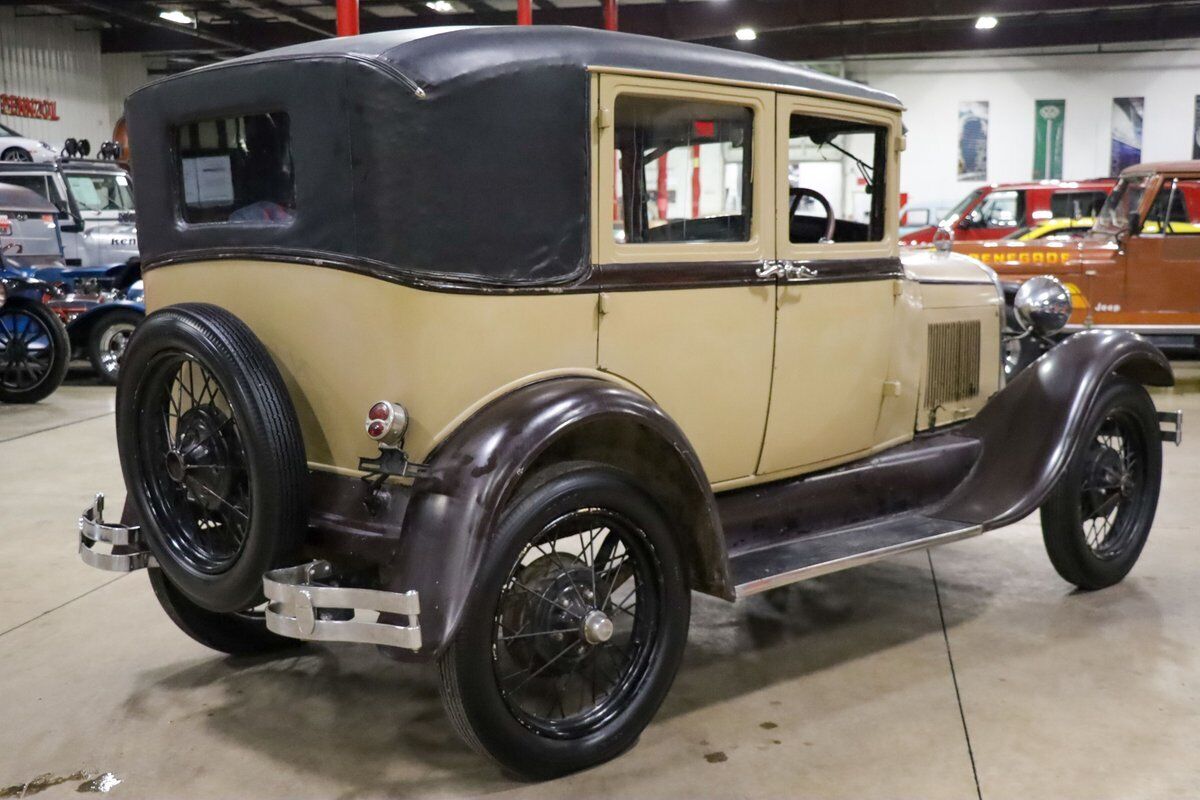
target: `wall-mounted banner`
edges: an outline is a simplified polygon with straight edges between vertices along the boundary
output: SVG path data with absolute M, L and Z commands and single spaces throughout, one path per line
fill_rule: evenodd
M 988 101 L 964 101 L 959 104 L 958 125 L 958 161 L 957 172 L 959 180 L 985 180 L 987 175 Z
M 1112 107 L 1110 175 L 1116 176 L 1126 167 L 1139 163 L 1141 159 L 1143 124 L 1144 97 L 1128 97 L 1126 98 L 1114 98 Z
M 1035 100 L 1035 136 L 1033 174 L 1035 180 L 1062 178 L 1062 170 L 1065 112 L 1065 100 Z
M 0 94 L 0 115 L 55 121 L 60 120 L 56 109 L 57 101 L 5 94 Z
M 1194 97 L 1194 125 L 1192 151 L 1192 159 L 1200 159 L 1200 94 Z

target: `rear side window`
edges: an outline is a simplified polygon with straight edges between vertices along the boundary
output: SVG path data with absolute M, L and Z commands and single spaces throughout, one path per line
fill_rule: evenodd
M 289 116 L 281 111 L 251 115 L 202 120 L 175 128 L 175 144 L 182 218 L 189 223 L 289 224 L 295 215 L 295 194 Z
M 617 180 L 614 215 L 620 224 L 614 227 L 614 240 L 629 243 L 696 242 L 744 242 L 750 239 L 751 203 L 751 153 L 753 110 L 738 105 L 623 95 L 616 100 L 615 117 Z
M 1107 192 L 1099 191 L 1089 191 L 1085 192 L 1058 192 L 1051 195 L 1050 202 L 1051 217 L 1056 218 L 1078 219 L 1086 217 L 1094 217 L 1101 209 L 1107 196 Z

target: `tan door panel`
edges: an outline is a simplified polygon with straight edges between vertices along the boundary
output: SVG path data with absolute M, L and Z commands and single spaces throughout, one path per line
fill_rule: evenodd
M 759 473 L 766 474 L 831 460 L 870 448 L 875 442 L 876 427 L 892 352 L 894 281 L 876 280 L 856 282 L 781 286 L 772 396 Z
M 771 285 L 677 290 L 609 293 L 604 298 L 605 311 L 600 322 L 600 367 L 639 386 L 679 425 L 694 446 L 711 483 L 752 474 L 761 442 L 769 394 L 775 294 Z

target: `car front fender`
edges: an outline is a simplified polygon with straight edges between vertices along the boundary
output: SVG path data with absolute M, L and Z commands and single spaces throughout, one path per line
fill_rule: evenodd
M 1083 423 L 1104 384 L 1117 376 L 1149 386 L 1172 386 L 1175 378 L 1167 358 L 1155 347 L 1137 334 L 1116 330 L 1089 330 L 1069 336 L 1009 382 L 962 430 L 963 435 L 976 438 L 983 444 L 980 457 L 972 472 L 935 513 L 943 517 L 994 528 L 1015 522 L 1038 508 L 1044 502 L 1081 443 Z
M 690 444 L 678 426 L 650 399 L 624 386 L 595 377 L 560 377 L 526 385 L 490 403 L 465 422 L 429 456 L 427 474 L 415 481 L 394 559 L 381 570 L 385 585 L 394 591 L 418 590 L 421 605 L 422 655 L 437 655 L 453 636 L 493 534 L 505 510 L 525 478 L 557 463 L 582 460 L 601 461 L 633 473 L 675 521 L 695 589 L 731 597 L 728 564 L 719 520 L 710 486 Z
M 98 305 L 74 318 L 66 327 L 73 347 L 81 347 L 86 345 L 89 336 L 97 324 L 110 314 L 123 309 L 129 309 L 145 315 L 145 305 L 138 302 L 119 300 Z

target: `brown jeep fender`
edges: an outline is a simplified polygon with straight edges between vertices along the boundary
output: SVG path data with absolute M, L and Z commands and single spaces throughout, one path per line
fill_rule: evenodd
M 693 589 L 732 599 L 725 544 L 710 485 L 691 446 L 678 426 L 650 399 L 630 389 L 598 378 L 573 376 L 545 380 L 519 388 L 483 407 L 434 449 L 427 460 L 429 472 L 415 481 L 394 558 L 381 569 L 384 589 L 419 591 L 423 656 L 438 655 L 455 633 L 464 607 L 501 515 L 524 481 L 559 463 L 584 460 L 597 461 L 629 471 L 662 505 L 680 535 L 680 546 L 687 559 Z
M 1007 386 L 991 398 L 978 415 L 960 430 L 962 435 L 978 439 L 983 446 L 975 468 L 934 514 L 941 517 L 982 525 L 989 529 L 1013 523 L 1037 509 L 1045 500 L 1081 443 L 1082 425 L 1102 387 L 1116 376 L 1151 386 L 1173 386 L 1175 378 L 1167 358 L 1144 338 L 1128 331 L 1095 329 L 1073 334 L 1016 376 Z

